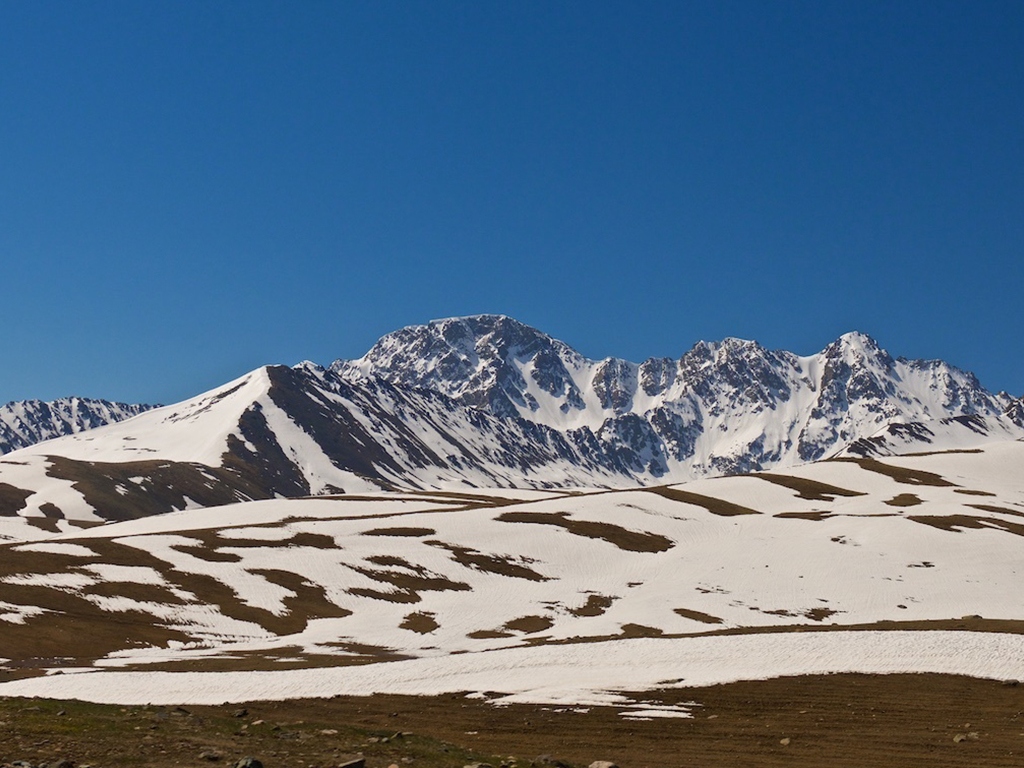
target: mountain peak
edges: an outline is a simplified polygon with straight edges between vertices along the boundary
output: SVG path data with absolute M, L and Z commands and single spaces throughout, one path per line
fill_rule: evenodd
M 889 369 L 894 364 L 894 360 L 890 354 L 880 346 L 874 338 L 862 332 L 852 331 L 843 334 L 835 341 L 828 345 L 822 353 L 827 361 L 841 361 L 846 364 L 857 367 L 867 364 Z
M 836 346 L 841 349 L 875 353 L 882 349 L 876 340 L 871 336 L 863 332 L 854 330 L 842 334 L 831 346 Z

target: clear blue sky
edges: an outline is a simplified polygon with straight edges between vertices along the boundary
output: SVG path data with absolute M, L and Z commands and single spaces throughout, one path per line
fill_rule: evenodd
M 4 322 L 0 343 L 0 400 L 77 395 L 171 403 L 264 364 L 356 357 L 387 331 L 439 317 L 486 312 L 506 313 L 566 341 L 590 357 L 679 356 L 697 340 L 739 336 L 809 355 L 848 329 L 870 333 L 895 355 L 942 358 L 976 372 L 988 388 L 1024 392 L 1024 2 L 760 2 L 205 2 L 1 2 L 0 7 L 0 285 Z

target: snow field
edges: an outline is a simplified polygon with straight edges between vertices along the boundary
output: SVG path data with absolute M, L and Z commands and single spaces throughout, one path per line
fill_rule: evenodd
M 1024 636 L 993 633 L 869 631 L 775 634 L 664 639 L 646 638 L 590 644 L 522 648 L 348 667 L 253 672 L 147 672 L 81 671 L 0 683 L 0 695 L 62 698 L 126 705 L 214 704 L 260 700 L 378 694 L 435 695 L 467 691 L 492 691 L 498 703 L 530 703 L 581 706 L 632 704 L 629 693 L 667 688 L 704 687 L 741 680 L 755 680 L 786 676 L 853 672 L 869 674 L 940 673 L 1006 680 L 1024 678 Z

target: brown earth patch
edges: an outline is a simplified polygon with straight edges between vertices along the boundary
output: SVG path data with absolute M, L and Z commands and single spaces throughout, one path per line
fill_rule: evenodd
M 977 496 L 994 497 L 997 495 L 991 492 L 976 490 L 958 488 L 954 489 L 954 493 Z
M 171 567 L 169 563 L 131 545 L 129 537 L 126 544 L 100 539 L 90 539 L 85 543 L 103 556 L 103 562 L 125 565 L 146 565 L 160 572 L 168 583 L 195 595 L 204 603 L 216 606 L 223 615 L 241 621 L 253 623 L 276 635 L 292 634 L 305 628 L 308 618 L 344 617 L 348 612 L 326 599 L 323 588 L 305 581 L 296 574 L 283 571 L 251 569 L 252 573 L 295 593 L 284 598 L 285 614 L 278 616 L 267 610 L 245 604 L 231 586 L 208 575 L 191 573 Z
M 154 584 L 141 584 L 130 582 L 102 581 L 81 590 L 83 595 L 109 597 L 123 597 L 131 600 L 169 605 L 184 605 L 185 601 L 165 587 Z
M 993 513 L 1004 514 L 1019 517 L 1024 517 L 1024 511 L 1016 510 L 1001 506 L 982 504 L 967 504 L 966 506 L 979 510 Z
M 372 599 L 401 604 L 414 604 L 420 602 L 422 599 L 418 592 L 403 589 L 399 589 L 390 591 L 384 591 L 361 587 L 355 587 L 346 590 L 348 594 L 359 597 L 364 597 Z
M 64 519 L 64 515 L 61 509 L 52 503 L 46 502 L 39 506 L 40 511 L 44 517 L 56 520 Z
M 188 640 L 181 632 L 162 626 L 159 620 L 144 612 L 105 612 L 86 599 L 85 595 L 122 596 L 143 601 L 180 605 L 182 600 L 163 587 L 122 582 L 102 581 L 84 588 L 79 595 L 55 588 L 0 583 L 0 599 L 16 604 L 42 607 L 51 612 L 28 620 L 25 625 L 0 624 L 0 646 L 44 656 L 57 655 L 55 648 L 63 647 L 66 655 L 74 654 L 89 658 L 141 644 L 164 643 L 169 639 Z M 0 561 L 0 576 L 29 572 L 82 572 L 78 565 L 99 560 L 108 564 L 149 567 L 159 572 L 169 584 L 194 595 L 205 604 L 215 606 L 224 616 L 255 624 L 274 634 L 283 635 L 302 631 L 313 618 L 340 618 L 352 613 L 327 599 L 324 589 L 291 572 L 256 568 L 250 572 L 294 593 L 284 598 L 285 614 L 278 616 L 267 610 L 247 605 L 230 586 L 212 577 L 178 570 L 147 552 L 127 545 L 101 539 L 90 539 L 86 543 L 97 555 L 85 558 L 8 550 Z M 26 634 L 38 636 L 41 650 L 36 653 L 21 637 Z
M 403 621 L 398 627 L 405 629 L 421 634 L 428 634 L 441 627 L 436 620 L 435 614 L 428 612 L 414 612 L 405 616 Z
M 800 519 L 814 521 L 821 521 L 833 517 L 832 513 L 814 510 L 816 511 L 798 512 L 784 512 L 776 514 L 772 517 L 784 519 Z
M 863 496 L 863 492 L 849 490 L 825 483 L 800 477 L 775 474 L 771 473 L 754 473 L 748 476 L 758 478 L 768 482 L 788 488 L 797 492 L 797 497 L 808 500 L 833 502 L 836 496 L 850 497 Z
M 249 572 L 262 576 L 272 583 L 291 591 L 294 595 L 284 598 L 283 602 L 298 628 L 293 631 L 300 631 L 305 628 L 309 620 L 324 618 L 341 618 L 352 615 L 352 611 L 337 605 L 327 597 L 323 586 L 306 580 L 299 574 L 287 571 L 271 569 L 253 569 Z M 276 634 L 286 634 L 282 630 Z
M 378 528 L 363 532 L 362 535 L 373 536 L 419 537 L 423 537 L 436 535 L 436 530 L 428 528 L 410 527 L 394 527 L 392 528 Z
M 522 617 L 509 621 L 504 624 L 505 629 L 526 634 L 531 634 L 549 629 L 554 624 L 553 620 L 548 617 L 533 615 Z
M 354 666 L 401 660 L 409 657 L 393 653 L 360 653 L 310 654 L 297 647 L 291 648 L 277 648 L 272 651 L 238 651 L 222 656 L 197 657 L 148 664 L 141 661 L 137 663 L 119 668 L 129 671 L 162 672 L 228 672 L 271 671 L 295 669 L 311 669 Z
M 831 461 L 855 463 L 865 470 L 888 476 L 898 483 L 922 486 L 945 487 L 955 487 L 955 484 L 946 480 L 939 475 L 934 473 L 886 464 L 876 459 L 862 458 L 838 458 L 826 460 Z
M 47 456 L 47 476 L 71 482 L 73 487 L 100 516 L 108 520 L 123 520 L 140 518 L 186 508 L 186 496 L 204 507 L 218 506 L 243 500 L 269 498 L 269 494 L 256 483 L 226 469 L 195 463 L 156 460 L 110 463 L 80 461 L 58 456 Z
M 568 517 L 568 513 L 510 512 L 500 514 L 495 520 L 512 523 L 533 523 L 560 527 L 575 535 L 587 538 L 603 540 L 625 551 L 656 553 L 666 551 L 674 546 L 674 542 L 666 537 L 658 534 L 634 531 L 610 523 L 579 520 Z
M 16 516 L 18 512 L 26 507 L 26 501 L 35 491 L 22 489 L 7 483 L 0 482 L 0 516 Z
M 839 612 L 833 609 L 822 607 L 816 607 L 802 613 L 803 616 L 812 620 L 812 621 L 819 622 L 839 613 Z
M 184 642 L 190 640 L 186 634 L 154 623 L 152 615 L 138 611 L 106 612 L 79 595 L 45 587 L 5 585 L 0 590 L 0 599 L 20 605 L 30 605 L 45 609 L 46 613 L 28 618 L 23 625 L 0 621 L 0 647 L 10 666 L 22 668 L 39 668 L 51 666 L 56 658 L 72 658 L 74 665 L 88 664 L 114 651 L 154 645 L 165 646 L 172 640 Z
M 0 547 L 0 579 L 21 574 L 58 573 L 72 570 L 77 571 L 80 565 L 98 562 L 101 556 L 95 549 L 93 555 L 69 555 L 50 552 L 22 551 L 15 548 L 25 542 L 11 542 Z M 4 599 L 2 592 L 6 585 L 0 584 L 0 599 Z
M 215 548 L 199 545 L 188 545 L 176 544 L 171 546 L 171 549 L 208 562 L 220 562 L 237 563 L 243 560 L 241 556 L 235 553 L 221 551 Z
M 388 570 L 358 567 L 353 565 L 346 565 L 352 570 L 378 582 L 390 585 L 396 589 L 387 592 L 359 587 L 347 589 L 348 594 L 399 603 L 418 603 L 421 599 L 419 592 L 424 591 L 470 591 L 471 587 L 466 583 L 453 581 L 442 575 L 433 573 L 418 565 L 414 565 L 398 557 L 389 557 Z
M 703 612 L 690 609 L 680 608 L 676 608 L 672 610 L 677 614 L 685 618 L 707 624 L 723 624 L 723 619 Z
M 665 635 L 662 629 L 635 623 L 629 623 L 621 625 L 621 636 L 624 638 L 646 638 L 661 637 Z
M 338 545 L 334 537 L 326 534 L 320 534 L 312 532 L 296 532 L 291 538 L 279 543 L 289 547 L 305 547 L 313 549 L 326 550 L 337 549 Z
M 597 594 L 591 594 L 584 605 L 578 608 L 569 610 L 568 614 L 578 617 L 593 617 L 603 615 L 612 604 L 616 598 Z
M 712 514 L 723 516 L 734 516 L 756 514 L 762 514 L 756 510 L 721 499 L 707 496 L 666 486 L 646 487 L 643 490 L 657 494 L 671 500 L 702 507 Z
M 907 519 L 947 531 L 960 533 L 962 529 L 979 529 L 992 528 L 997 529 L 1020 536 L 1024 536 L 1024 524 L 1016 523 L 995 518 L 980 517 L 956 514 L 941 516 L 917 515 L 908 515 Z
M 414 568 L 407 561 L 400 557 L 388 555 L 373 555 L 366 558 L 367 561 L 378 565 L 390 567 L 399 567 L 411 569 Z
M 445 550 L 451 553 L 454 561 L 465 567 L 478 571 L 537 582 L 548 581 L 546 577 L 524 564 L 535 562 L 529 558 L 521 557 L 514 558 L 508 555 L 486 554 L 473 549 L 444 543 L 436 540 L 424 542 L 428 545 Z
M 723 619 L 712 615 L 691 609 L 677 608 L 673 609 L 673 612 L 685 618 L 707 624 L 723 624 Z
M 468 503 L 474 506 L 491 507 L 509 506 L 519 504 L 525 500 L 491 496 L 482 494 L 465 492 L 447 491 L 430 491 L 423 494 L 428 498 L 449 499 L 453 501 L 464 502 Z
M 58 524 L 58 520 L 50 517 L 36 517 L 26 517 L 22 518 L 31 526 L 50 533 L 60 533 L 61 529 Z
M 884 503 L 889 506 L 898 507 L 910 507 L 922 504 L 921 498 L 911 493 L 903 493 L 905 494 L 900 494 L 891 499 L 885 501 Z
M 337 548 L 337 544 L 332 536 L 310 532 L 295 532 L 287 539 L 266 539 L 225 536 L 222 532 L 230 529 L 211 528 L 186 531 L 182 534 L 199 541 L 207 548 L 211 550 L 236 549 L 253 549 L 295 547 L 305 547 L 324 550 Z M 256 527 L 263 529 L 282 529 L 281 523 L 274 522 L 257 526 L 241 526 L 245 528 Z
M 478 630 L 467 634 L 467 637 L 471 639 L 501 639 L 513 637 L 514 635 L 509 632 L 497 630 Z

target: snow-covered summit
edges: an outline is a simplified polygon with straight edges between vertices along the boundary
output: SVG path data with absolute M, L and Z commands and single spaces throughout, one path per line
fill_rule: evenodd
M 846 333 L 818 354 L 804 357 L 785 351 L 771 351 L 754 341 L 733 338 L 696 344 L 679 359 L 653 358 L 638 364 L 617 358 L 591 361 L 563 342 L 503 315 L 483 315 L 434 321 L 386 335 L 360 360 L 337 360 L 329 370 L 350 381 L 384 380 L 400 388 L 432 391 L 502 418 L 516 417 L 564 432 L 586 429 L 621 456 L 628 456 L 637 473 L 655 477 L 700 476 L 806 462 L 830 455 L 892 423 L 906 424 L 973 415 L 991 423 L 995 435 L 1013 434 L 1012 405 L 986 391 L 975 377 L 943 362 L 895 359 L 872 338 L 861 332 Z

